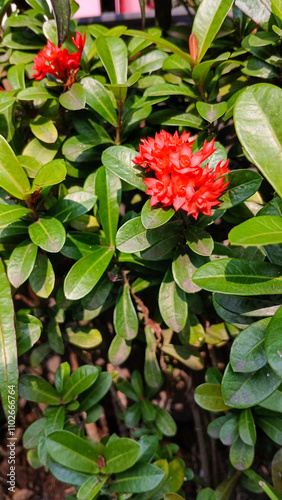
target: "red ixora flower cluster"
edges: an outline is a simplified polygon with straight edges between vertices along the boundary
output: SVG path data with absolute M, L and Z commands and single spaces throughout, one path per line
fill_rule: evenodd
M 81 34 L 77 31 L 75 40 L 72 36 L 72 40 L 78 51 L 74 53 L 70 54 L 66 48 L 56 47 L 48 40 L 44 50 L 41 50 L 38 55 L 34 60 L 34 64 L 33 69 L 37 72 L 33 77 L 37 80 L 41 80 L 49 73 L 65 83 L 69 87 L 75 80 L 75 75 L 79 69 L 80 62 L 85 42 L 86 35 L 82 38 Z
M 229 160 L 218 163 L 214 170 L 208 166 L 201 167 L 202 163 L 215 152 L 214 139 L 210 142 L 205 141 L 202 149 L 193 155 L 192 148 L 194 141 L 187 142 L 191 134 L 184 132 L 179 136 L 177 131 L 173 136 L 163 130 L 156 134 L 155 138 L 142 139 L 139 149 L 139 155 L 132 161 L 137 165 L 155 173 L 155 177 L 143 179 L 148 188 L 145 194 L 152 195 L 150 205 L 153 206 L 159 203 L 165 206 L 173 205 L 175 210 L 183 209 L 190 215 L 197 219 L 199 211 L 206 215 L 211 215 L 211 208 L 220 204 L 219 198 L 228 184 L 222 176 L 229 172 L 228 166 Z

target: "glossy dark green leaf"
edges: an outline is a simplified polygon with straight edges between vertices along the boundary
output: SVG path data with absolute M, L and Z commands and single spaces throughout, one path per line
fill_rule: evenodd
M 13 105 L 15 101 L 15 97 L 2 95 L 0 99 L 0 111 L 1 113 L 5 111 L 5 110 Z
M 259 405 L 263 408 L 280 413 L 282 413 L 282 386 L 279 386 L 277 390 L 272 393 L 269 397 L 262 401 Z
M 96 380 L 93 385 L 78 398 L 80 403 L 80 411 L 87 411 L 99 402 L 103 398 L 110 388 L 112 384 L 113 379 L 111 374 L 107 372 L 101 372 Z
M 61 94 L 61 95 L 59 99 L 60 104 L 65 108 L 72 111 L 77 110 L 79 110 L 85 108 L 86 100 L 86 94 L 84 89 L 80 84 L 76 83 L 74 83 L 69 90 L 65 93 Z
M 130 71 L 133 73 L 138 72 L 142 74 L 149 73 L 161 69 L 164 61 L 167 57 L 167 54 L 163 51 L 157 50 L 153 50 L 146 53 L 147 54 L 142 54 L 130 64 Z
M 260 216 L 250 219 L 235 227 L 230 231 L 229 236 L 230 243 L 236 245 L 250 246 L 267 245 L 282 243 L 282 220 L 280 216 L 271 216 L 268 215 L 264 216 Z
M 224 411 L 230 408 L 224 402 L 221 391 L 221 386 L 217 384 L 204 383 L 204 384 L 198 386 L 195 391 L 194 397 L 197 404 L 203 408 L 207 410 L 217 412 Z
M 61 182 L 65 179 L 67 172 L 64 160 L 58 160 L 54 160 L 42 166 L 35 176 L 32 186 L 32 190 L 34 191 L 40 188 L 57 184 Z
M 239 433 L 241 440 L 245 443 L 249 445 L 255 445 L 257 436 L 256 433 L 256 429 L 254 419 L 251 411 L 250 408 L 245 408 L 247 409 L 242 410 L 240 414 L 239 425 Z
M 214 243 L 212 238 L 210 234 L 203 230 L 195 226 L 190 226 L 185 232 L 186 241 L 188 246 L 196 253 L 200 255 L 207 256 L 211 255 L 213 251 L 214 247 Z
M 44 250 L 51 253 L 56 253 L 60 251 L 63 246 L 65 242 L 66 236 L 65 230 L 63 226 L 60 221 L 55 218 L 49 217 L 40 218 L 34 223 L 29 226 L 29 234 L 32 241 L 34 243 Z
M 203 488 L 198 494 L 196 498 L 196 500 L 216 500 L 215 491 L 210 488 Z M 174 500 L 174 498 L 170 499 L 173 500 Z
M 0 298 L 1 302 L 0 315 L 0 356 L 1 362 L 0 379 L 1 397 L 4 410 L 7 418 L 11 414 L 9 410 L 9 404 L 11 409 L 15 406 L 15 415 L 17 411 L 17 404 L 18 392 L 17 388 L 18 380 L 17 352 L 16 337 L 16 332 L 14 322 L 14 310 L 9 282 L 7 278 L 2 260 L 0 258 Z
M 91 500 L 95 498 L 99 493 L 107 480 L 106 476 L 101 478 L 96 476 L 91 476 L 82 484 L 77 493 L 77 499 L 80 500 Z
M 85 77 L 81 82 L 81 84 L 85 91 L 86 95 L 86 103 L 95 111 L 113 126 L 117 126 L 117 115 L 108 91 L 99 81 L 89 77 Z
M 23 312 L 19 312 L 16 316 L 16 323 L 15 321 L 17 340 L 17 348 L 18 356 L 20 356 L 30 349 L 37 341 L 40 337 L 42 329 L 42 325 L 41 321 L 37 318 Z
M 98 169 L 98 170 L 95 182 L 95 191 L 98 197 L 98 202 L 99 216 L 107 241 L 108 245 L 114 245 L 118 224 L 122 188 L 120 179 L 110 171 L 103 166 Z
M 282 292 L 282 268 L 278 266 L 269 263 L 256 261 L 249 261 L 241 259 L 222 259 L 205 264 L 193 275 L 193 282 L 197 285 L 207 290 L 236 295 L 257 295 L 278 294 Z
M 94 366 L 88 365 L 84 365 L 77 368 L 67 379 L 64 385 L 63 396 L 63 400 L 65 404 L 70 402 L 73 398 L 87 389 L 96 381 L 100 372 L 100 368 Z
M 37 447 L 38 445 L 39 440 L 44 431 L 44 429 L 46 422 L 46 418 L 43 417 L 38 419 L 31 424 L 26 430 L 23 435 L 23 446 L 27 449 L 31 449 Z
M 255 372 L 249 373 L 243 373 L 233 372 L 230 362 L 225 371 L 222 383 L 222 393 L 225 403 L 234 408 L 245 408 L 253 406 L 259 403 L 272 394 L 281 383 L 281 378 L 276 375 L 268 364 Z
M 62 406 L 53 409 L 49 409 L 46 420 L 46 423 L 44 429 L 45 436 L 47 436 L 53 432 L 57 430 L 62 430 L 64 426 L 65 420 L 65 415 L 66 411 L 64 407 Z
M 42 403 L 55 406 L 60 405 L 60 398 L 57 392 L 47 381 L 40 377 L 36 375 L 32 375 L 28 374 L 20 377 L 19 384 L 19 392 L 20 396 L 31 401 Z
M 161 226 L 170 220 L 173 216 L 175 212 L 174 209 L 155 208 L 150 206 L 150 200 L 147 200 L 143 206 L 141 213 L 141 221 L 143 225 L 146 229 L 152 229 Z
M 222 102 L 215 104 L 210 104 L 203 102 L 196 102 L 196 107 L 201 117 L 205 119 L 207 121 L 211 123 L 216 120 L 217 120 L 226 112 L 227 108 L 227 104 L 226 102 Z
M 127 48 L 125 42 L 121 38 L 113 37 L 109 37 L 99 36 L 96 40 L 96 47 L 100 58 L 107 72 L 110 79 L 111 84 L 121 84 L 126 83 L 127 79 L 127 67 L 128 63 L 127 54 Z
M 282 196 L 282 182 L 279 170 L 282 159 L 282 134 L 280 124 L 279 113 L 282 103 L 282 90 L 275 85 L 265 84 L 252 85 L 241 93 L 236 102 L 234 110 L 234 121 L 237 134 L 240 141 L 247 152 L 248 156 L 263 174 L 280 196 Z M 262 141 L 265 146 L 263 149 L 261 146 Z M 267 107 L 264 105 L 267 101 Z
M 159 485 L 164 476 L 163 472 L 157 467 L 153 465 L 140 463 L 131 468 L 127 471 L 117 475 L 115 480 L 110 489 L 117 492 L 136 493 L 141 493 L 146 491 L 150 491 L 154 488 Z
M 26 281 L 26 280 L 30 275 L 34 266 L 37 254 L 38 247 L 28 239 L 20 243 L 13 251 L 10 258 L 7 268 L 7 272 L 10 283 L 16 288 Z
M 234 468 L 238 470 L 243 470 L 247 469 L 251 466 L 254 459 L 254 446 L 247 444 L 243 442 L 239 436 L 232 445 L 230 451 L 229 458 L 230 456 L 230 461 Z
M 74 219 L 88 212 L 94 205 L 97 199 L 97 197 L 92 194 L 85 191 L 76 191 L 76 192 L 68 194 L 63 198 L 58 200 L 51 208 L 48 212 L 48 214 L 57 219 L 64 224 L 65 223 Z M 85 234 L 81 237 L 85 237 L 89 236 L 90 240 L 92 235 Z M 66 246 L 67 242 L 66 240 L 65 244 Z M 91 249 L 91 245 L 89 248 Z
M 104 143 L 111 142 L 107 139 L 102 137 L 100 139 L 94 132 L 93 135 L 78 135 L 70 137 L 63 145 L 62 151 L 66 158 L 71 162 L 86 162 L 92 160 L 95 153 L 94 148 L 99 145 Z
M 145 90 L 144 97 L 162 96 L 181 95 L 190 97 L 195 98 L 197 98 L 197 94 L 195 94 L 191 88 L 187 85 L 175 85 L 167 83 L 162 84 L 154 85 L 153 85 L 149 87 L 149 88 Z
M 161 227 L 152 229 L 146 229 L 141 222 L 141 217 L 136 217 L 128 221 L 118 230 L 116 240 L 116 245 L 119 250 L 126 253 L 133 253 L 145 250 L 159 242 L 162 242 L 166 238 L 172 235 L 176 235 L 178 231 L 178 227 L 171 223 Z
M 282 378 L 282 355 L 281 330 L 281 326 L 282 308 L 280 307 L 270 321 L 267 328 L 265 340 L 265 351 L 267 359 L 269 364 L 276 374 Z
M 252 196 L 259 188 L 262 181 L 262 177 L 258 173 L 251 170 L 235 170 L 228 173 L 225 178 L 229 183 L 224 193 L 220 198 L 221 202 L 220 209 L 225 209 L 233 207 L 238 205 Z
M 30 184 L 26 174 L 15 154 L 8 143 L 4 137 L 0 136 L 0 186 L 13 196 L 22 200 L 26 199 L 30 191 Z
M 186 323 L 188 315 L 188 305 L 186 299 L 186 295 L 184 291 L 175 283 L 170 267 L 165 275 L 164 279 L 161 285 L 159 293 L 159 307 L 162 317 L 166 324 L 176 332 L 180 332 L 184 327 Z
M 53 460 L 60 464 L 76 471 L 89 473 L 90 474 L 95 474 L 100 471 L 96 462 L 99 454 L 92 444 L 83 439 L 68 431 L 63 430 L 61 431 L 56 431 L 49 435 L 46 443 L 48 452 Z
M 76 300 L 81 298 L 91 291 L 99 280 L 106 269 L 112 257 L 114 250 L 106 247 L 101 247 L 96 249 L 90 254 L 76 262 L 70 270 L 65 279 L 64 290 L 66 297 L 71 300 Z
M 44 298 L 48 298 L 52 291 L 54 287 L 55 281 L 55 276 L 53 268 L 51 262 L 45 254 L 38 254 L 35 264 L 29 278 L 29 282 L 32 289 L 38 296 Z
M 56 21 L 58 36 L 58 41 L 60 47 L 63 44 L 67 37 L 69 29 L 71 11 L 70 4 L 69 0 L 50 0 L 53 8 L 54 16 Z
M 177 113 L 177 110 L 173 109 L 163 110 L 152 113 L 148 119 L 149 122 L 153 124 L 159 124 L 171 126 L 177 126 L 190 127 L 198 129 L 204 129 L 204 122 L 202 118 L 198 114 L 194 113 Z
M 220 28 L 232 5 L 232 0 L 203 0 L 198 9 L 193 24 L 192 33 L 196 36 L 198 44 L 198 49 L 197 62 L 200 62 L 208 49 Z
M 58 137 L 58 132 L 55 126 L 51 120 L 42 116 L 40 116 L 33 120 L 30 124 L 30 126 L 31 130 L 36 137 L 40 140 L 47 143 L 55 143 Z
M 117 334 L 121 337 L 127 340 L 131 340 L 137 336 L 138 332 L 138 319 L 135 308 L 132 301 L 129 284 L 125 282 L 119 293 L 116 304 L 114 312 L 114 327 Z
M 120 473 L 128 469 L 134 465 L 138 459 L 140 452 L 140 448 L 139 444 L 132 440 L 128 438 L 118 438 L 120 439 L 108 443 L 105 448 L 103 453 L 106 463 L 105 468 L 105 472 L 112 474 Z
M 266 318 L 254 323 L 241 332 L 235 339 L 232 345 L 230 356 L 230 360 L 233 370 L 237 372 L 250 373 L 262 368 L 267 362 L 264 346 L 265 335 L 271 318 Z
M 120 178 L 125 181 L 131 185 L 136 187 L 142 191 L 146 191 L 147 187 L 143 181 L 144 176 L 144 172 L 139 168 L 132 163 L 132 161 L 138 154 L 134 151 L 124 146 L 112 146 L 104 151 L 102 155 L 102 162 L 105 167 Z

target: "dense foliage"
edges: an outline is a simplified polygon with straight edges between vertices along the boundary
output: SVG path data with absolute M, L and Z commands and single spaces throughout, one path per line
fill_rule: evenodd
M 173 27 L 164 34 L 159 27 L 140 31 L 118 26 L 110 29 L 101 25 L 79 26 L 71 19 L 68 32 L 69 3 L 53 1 L 56 21 L 45 0 L 26 0 L 30 9 L 11 12 L 7 1 L 0 5 L 1 19 L 8 12 L 0 50 L 3 90 L 0 96 L 0 353 L 1 361 L 0 384 L 4 414 L 8 415 L 11 391 L 18 393 L 18 360 L 20 356 L 19 395 L 31 405 L 40 404 L 41 417 L 27 427 L 22 440 L 32 467 L 45 467 L 59 480 L 75 486 L 77 493 L 68 496 L 68 500 L 100 498 L 178 500 L 195 492 L 198 500 L 226 500 L 239 491 L 248 491 L 248 498 L 282 499 L 282 277 L 282 125 L 281 56 L 282 0 L 215 0 L 189 1 L 195 15 L 191 30 L 186 26 Z M 189 380 L 193 400 L 190 405 L 199 446 L 194 470 L 185 462 L 168 402 L 174 398 L 176 369 L 181 380 Z M 89 423 L 97 430 L 111 400 L 117 421 L 101 440 L 90 437 Z M 229 461 L 213 483 L 209 479 L 217 461 L 227 456 L 223 447 L 208 446 L 207 434 L 229 447 Z M 56 353 L 61 358 L 52 382 L 45 375 L 45 362 Z M 72 16 L 78 6 L 71 1 Z

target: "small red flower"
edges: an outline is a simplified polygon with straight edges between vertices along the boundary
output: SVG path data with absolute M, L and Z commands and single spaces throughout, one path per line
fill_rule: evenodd
M 48 40 L 44 50 L 41 50 L 38 55 L 34 60 L 34 66 L 33 68 L 36 72 L 33 77 L 37 80 L 43 79 L 48 73 L 65 83 L 65 87 L 70 87 L 75 80 L 75 75 L 79 69 L 81 57 L 85 42 L 86 35 L 82 38 L 81 34 L 77 31 L 75 40 L 72 36 L 72 40 L 78 51 L 70 54 L 67 49 L 63 49 L 58 46 L 56 47 Z
M 166 131 L 162 131 L 153 138 L 143 139 L 139 149 L 139 155 L 132 161 L 137 164 L 149 171 L 154 171 L 155 177 L 143 179 L 148 188 L 146 194 L 151 195 L 150 206 L 160 203 L 164 206 L 172 205 L 176 211 L 181 208 L 196 219 L 201 211 L 204 215 L 211 215 L 211 208 L 220 204 L 219 198 L 228 184 L 223 177 L 229 172 L 228 166 L 229 160 L 219 162 L 214 170 L 208 166 L 202 167 L 201 164 L 215 152 L 214 139 L 210 142 L 205 141 L 201 150 L 194 154 L 192 150 L 193 141 L 188 142 L 190 135 L 184 131 L 180 138 L 176 131 L 173 136 Z

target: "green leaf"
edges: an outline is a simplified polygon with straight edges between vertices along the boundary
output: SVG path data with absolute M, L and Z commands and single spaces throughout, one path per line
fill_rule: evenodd
M 166 273 L 160 288 L 159 295 L 159 308 L 163 319 L 166 324 L 175 331 L 180 332 L 184 327 L 186 323 L 188 315 L 188 305 L 186 299 L 186 295 L 184 291 L 178 287 L 173 278 L 172 272 L 169 267 Z
M 57 184 L 61 182 L 65 179 L 67 172 L 64 160 L 56 159 L 42 166 L 37 173 L 34 179 L 32 186 L 32 190 L 34 191 L 40 188 Z
M 58 200 L 51 208 L 48 212 L 48 214 L 57 219 L 63 224 L 77 218 L 86 213 L 93 207 L 97 199 L 98 198 L 94 195 L 85 191 L 78 191 L 68 194 L 63 198 Z M 82 237 L 89 236 L 90 240 L 92 236 L 93 236 L 95 240 L 95 235 L 90 235 L 86 235 L 84 232 Z M 70 235 L 68 234 L 65 244 L 66 245 Z M 91 251 L 91 243 L 89 242 L 89 248 Z M 78 232 L 78 237 L 80 236 Z M 78 256 L 81 257 L 82 255 Z
M 123 287 L 121 289 L 119 295 L 117 299 L 116 306 L 114 310 L 114 327 L 117 334 L 121 337 L 127 340 L 131 340 L 137 336 L 138 332 L 138 319 L 131 297 L 130 288 L 129 283 L 125 282 Z
M 252 85 L 242 92 L 235 103 L 234 114 L 234 121 L 237 134 L 240 141 L 252 162 L 256 165 L 280 196 L 282 196 L 282 181 L 279 172 L 282 159 L 282 134 L 279 117 L 277 113 L 277 107 L 281 106 L 282 98 L 282 90 L 274 85 L 264 83 L 262 84 Z M 263 149 L 261 146 L 262 142 L 264 145 Z M 264 105 L 267 101 L 267 106 Z
M 254 459 L 254 445 L 249 445 L 243 442 L 239 436 L 232 445 L 230 449 L 230 461 L 234 468 L 238 470 L 243 470 L 247 469 L 251 466 Z
M 108 443 L 105 448 L 103 454 L 106 464 L 104 469 L 106 473 L 114 474 L 122 472 L 128 469 L 134 465 L 138 459 L 140 452 L 140 448 L 139 444 L 128 438 L 120 438 L 116 440 Z
M 48 298 L 52 291 L 54 287 L 55 281 L 55 276 L 53 268 L 51 262 L 45 254 L 38 254 L 34 267 L 29 278 L 29 282 L 32 289 L 38 296 L 44 298 Z
M 28 374 L 20 377 L 19 384 L 19 392 L 20 396 L 30 401 L 51 405 L 55 406 L 60 405 L 60 399 L 59 395 L 55 389 L 45 380 L 39 376 L 35 375 Z
M 17 342 L 17 346 L 18 356 L 20 356 L 30 349 L 37 341 L 40 337 L 42 329 L 42 324 L 39 319 L 26 313 L 20 312 L 16 316 L 16 326 Z
M 269 410 L 277 412 L 282 413 L 282 386 L 279 386 L 277 390 L 272 393 L 269 397 L 262 401 L 259 405 L 260 406 Z
M 108 245 L 114 245 L 118 225 L 122 188 L 120 179 L 110 171 L 103 166 L 98 169 L 95 181 L 95 192 L 98 197 L 98 202 L 99 216 L 106 238 Z
M 31 273 L 36 259 L 38 247 L 28 239 L 20 243 L 13 251 L 10 258 L 7 268 L 7 273 L 10 283 L 17 289 L 22 283 L 24 283 Z
M 136 217 L 126 222 L 118 231 L 116 239 L 116 245 L 119 250 L 126 253 L 133 253 L 144 250 L 151 247 L 159 242 L 163 242 L 164 239 L 169 237 L 178 232 L 178 227 L 174 224 L 167 224 L 166 226 L 153 229 L 146 229 L 141 222 L 141 217 Z
M 179 287 L 183 290 L 188 293 L 195 293 L 201 289 L 195 284 L 194 284 L 191 278 L 196 270 L 198 268 L 206 262 L 203 258 L 193 252 L 188 253 L 187 248 L 181 248 L 175 256 L 172 265 L 172 271 L 174 279 Z
M 87 389 L 96 381 L 100 372 L 100 368 L 94 366 L 88 365 L 84 365 L 79 367 L 68 377 L 64 386 L 63 395 L 63 400 L 64 404 L 69 403 L 73 398 Z
M 0 258 L 0 299 L 1 303 L 0 314 L 0 358 L 1 362 L 0 379 L 1 398 L 2 400 L 3 408 L 7 418 L 11 415 L 10 409 L 14 409 L 16 415 L 17 409 L 17 403 L 18 393 L 17 389 L 18 379 L 17 353 L 16 336 L 16 332 L 14 322 L 14 311 L 10 287 L 7 277 L 5 273 L 4 266 Z
M 231 208 L 240 204 L 252 196 L 259 188 L 262 181 L 262 177 L 258 173 L 251 170 L 235 170 L 230 172 L 225 176 L 225 180 L 229 182 L 228 186 L 226 188 L 224 194 L 220 198 L 221 204 L 219 209 L 224 209 Z
M 196 500 L 217 500 L 215 494 L 214 490 L 213 490 L 210 488 L 203 488 L 199 493 L 196 498 Z
M 267 362 L 264 346 L 265 335 L 271 318 L 266 318 L 254 323 L 241 332 L 235 339 L 232 345 L 230 356 L 230 360 L 233 370 L 237 372 L 250 373 L 262 368 Z
M 175 213 L 174 209 L 170 208 L 169 209 L 159 208 L 155 208 L 150 206 L 150 200 L 147 200 L 143 206 L 141 213 L 141 221 L 143 225 L 146 229 L 151 229 L 156 228 L 163 225 L 171 219 Z
M 37 245 L 44 250 L 48 252 L 55 253 L 59 252 L 63 246 L 65 242 L 66 236 L 65 230 L 63 226 L 60 221 L 55 218 L 49 217 L 43 217 L 45 218 L 40 218 L 34 223 L 30 225 L 28 229 L 31 240 Z
M 210 104 L 203 102 L 197 102 L 196 105 L 197 110 L 202 118 L 211 123 L 219 119 L 227 110 L 227 102 L 222 102 L 215 104 Z
M 144 175 L 142 170 L 132 163 L 132 161 L 138 154 L 134 151 L 124 146 L 112 146 L 104 151 L 102 155 L 102 162 L 104 166 L 114 174 L 131 185 L 138 188 L 142 191 L 146 191 L 147 187 L 143 181 Z
M 55 143 L 58 137 L 58 133 L 56 128 L 52 121 L 42 116 L 40 116 L 33 120 L 30 124 L 30 126 L 31 130 L 36 137 L 40 140 L 47 143 Z
M 102 340 L 102 336 L 99 330 L 85 326 L 86 327 L 80 326 L 82 327 L 77 327 L 73 332 L 73 328 L 67 328 L 66 330 L 68 338 L 68 341 L 72 344 L 84 349 L 91 349 L 95 347 L 100 344 L 101 344 Z
M 40 418 L 29 425 L 29 426 L 26 430 L 23 435 L 23 445 L 25 449 L 31 449 L 37 447 L 38 445 L 39 440 L 44 431 L 45 426 L 46 422 L 46 418 L 42 417 L 44 418 Z
M 70 270 L 65 279 L 64 286 L 64 291 L 67 298 L 71 300 L 76 300 L 81 298 L 91 291 L 99 280 L 106 269 L 112 257 L 114 250 L 106 247 L 101 247 L 96 249 L 90 254 L 76 262 Z
M 107 372 L 101 372 L 96 380 L 92 386 L 78 398 L 80 405 L 80 411 L 87 411 L 95 405 L 103 398 L 110 388 L 112 384 L 113 379 L 111 374 Z
M 230 243 L 236 245 L 249 246 L 268 245 L 282 243 L 282 218 L 279 216 L 271 216 L 268 215 L 264 216 L 260 216 L 250 219 L 235 227 L 230 231 L 229 236 Z
M 278 294 L 282 293 L 282 268 L 278 266 L 269 263 L 256 261 L 249 261 L 241 259 L 228 258 L 215 261 L 206 264 L 196 271 L 193 277 L 193 282 L 197 285 L 206 290 L 235 295 L 257 295 Z
M 269 364 L 276 374 L 282 378 L 282 367 L 281 328 L 282 307 L 280 307 L 270 321 L 267 328 L 265 340 L 265 351 L 267 359 Z
M 112 491 L 130 493 L 140 493 L 144 492 L 149 491 L 158 486 L 162 480 L 164 476 L 163 472 L 157 467 L 153 465 L 140 463 L 131 468 L 127 471 L 117 475 L 114 482 L 110 488 Z
M 114 366 L 118 366 L 122 364 L 129 356 L 131 352 L 131 342 L 124 339 L 118 335 L 116 335 L 113 339 L 110 345 L 108 353 L 109 359 L 109 360 Z
M 164 381 L 163 377 L 162 372 L 159 365 L 156 354 L 157 348 L 157 343 L 155 335 L 153 330 L 150 325 L 145 325 L 145 333 L 147 346 L 145 352 L 145 359 L 144 374 L 147 385 L 151 388 L 155 390 L 159 390 Z
M 48 452 L 53 460 L 62 465 L 79 472 L 83 472 L 91 474 L 95 474 L 99 472 L 99 468 L 96 462 L 99 454 L 92 444 L 83 439 L 68 431 L 63 430 L 61 431 L 56 431 L 48 436 L 46 443 Z
M 214 242 L 210 234 L 200 228 L 194 226 L 190 226 L 188 230 L 185 231 L 185 235 L 187 244 L 191 249 L 194 252 L 200 255 L 207 256 L 211 255 L 213 251 L 214 247 Z
M 199 370 L 203 369 L 203 362 L 201 358 L 194 349 L 190 346 L 182 346 L 170 344 L 166 345 L 166 344 L 161 347 L 162 351 L 169 355 L 178 360 L 186 366 L 194 370 Z
M 198 50 L 197 63 L 199 63 L 202 59 L 220 28 L 228 12 L 232 6 L 233 0 L 202 0 L 202 1 L 196 13 L 193 24 L 192 33 L 196 36 L 198 43 Z
M 222 383 L 222 393 L 225 403 L 234 408 L 247 408 L 258 404 L 272 394 L 281 383 L 281 378 L 276 375 L 272 370 L 268 364 L 255 372 L 249 373 L 243 373 L 233 372 L 230 362 L 225 371 Z
M 223 424 L 221 428 L 219 433 L 219 437 L 221 441 L 224 445 L 230 446 L 237 438 L 239 435 L 239 419 L 238 415 L 231 415 Z
M 204 129 L 204 121 L 195 113 L 179 113 L 174 109 L 168 109 L 166 110 L 157 111 L 153 113 L 148 117 L 148 121 L 153 124 L 158 124 L 171 126 L 178 127 L 178 126 L 189 127 L 199 129 Z
M 0 97 L 0 112 L 2 113 L 7 109 L 13 105 L 16 99 L 15 97 L 2 95 Z
M 161 407 L 156 407 L 156 415 L 155 422 L 159 430 L 166 436 L 173 436 L 175 435 L 177 431 L 177 427 L 175 422 L 171 415 Z
M 49 409 L 46 420 L 46 425 L 45 423 L 44 432 L 45 436 L 47 436 L 53 432 L 57 430 L 62 430 L 64 426 L 65 420 L 65 415 L 66 409 L 62 406 L 53 409 Z
M 12 223 L 27 214 L 31 212 L 32 211 L 28 209 L 20 206 L 14 205 L 2 205 L 1 203 L 0 208 L 0 226 L 5 226 Z
M 27 101 L 54 99 L 54 96 L 48 92 L 48 91 L 44 86 L 40 85 L 39 85 L 35 87 L 30 87 L 21 91 L 17 94 L 17 99 L 25 101 Z
M 212 411 L 216 412 L 228 410 L 230 408 L 225 403 L 222 396 L 221 390 L 221 386 L 217 384 L 204 383 L 204 384 L 198 386 L 195 391 L 194 397 L 197 404 L 208 411 Z
M 51 319 L 49 323 L 47 328 L 48 340 L 50 347 L 57 353 L 63 355 L 65 351 L 65 349 L 61 331 L 60 327 L 58 323 L 55 319 Z
M 0 135 L 0 186 L 13 196 L 22 200 L 26 199 L 30 191 L 30 184 L 25 172 L 16 156 L 11 148 L 5 138 Z
M 281 447 L 275 454 L 272 461 L 271 468 L 271 472 L 273 484 L 275 489 L 280 492 L 282 491 L 282 481 L 280 471 L 281 473 L 282 457 L 282 452 Z
M 164 51 L 156 50 L 152 50 L 140 56 L 131 63 L 129 68 L 132 73 L 138 72 L 142 74 L 146 73 L 150 73 L 161 69 L 164 61 L 168 56 Z
M 60 47 L 66 39 L 68 34 L 70 22 L 70 17 L 71 13 L 70 2 L 69 0 L 50 0 L 53 8 L 54 16 L 56 21 L 58 36 L 58 43 Z
M 60 104 L 65 108 L 72 111 L 77 110 L 83 109 L 85 108 L 86 100 L 86 94 L 84 88 L 78 83 L 74 83 L 71 87 L 69 91 L 60 95 L 59 100 Z
M 164 96 L 179 95 L 187 96 L 189 97 L 195 98 L 199 97 L 193 92 L 191 88 L 187 85 L 179 84 L 181 85 L 175 85 L 167 83 L 162 84 L 154 85 L 153 85 L 146 89 L 144 93 L 144 97 Z
M 241 440 L 245 443 L 249 445 L 253 445 L 254 446 L 256 442 L 256 429 L 254 419 L 251 411 L 249 407 L 240 412 L 239 427 L 239 433 Z
M 127 60 L 128 62 L 127 53 L 127 48 L 125 43 L 121 38 L 113 37 L 109 37 L 99 36 L 96 40 L 96 47 L 100 58 L 108 74 L 111 84 L 121 84 L 126 83 L 127 79 Z
M 113 126 L 117 126 L 117 116 L 116 111 L 114 107 L 109 93 L 102 83 L 95 79 L 90 77 L 82 78 L 81 84 L 85 91 L 86 95 L 86 103 L 95 111 Z
M 90 500 L 95 499 L 107 480 L 107 477 L 102 477 L 102 478 L 95 476 L 91 476 L 82 484 L 77 493 L 77 499 L 80 500 Z

